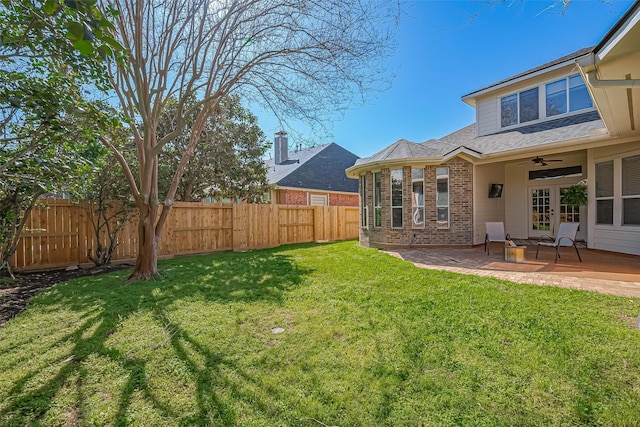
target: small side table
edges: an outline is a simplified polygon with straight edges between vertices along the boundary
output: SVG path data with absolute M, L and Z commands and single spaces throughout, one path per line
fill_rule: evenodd
M 525 252 L 526 246 L 505 246 L 505 261 L 509 262 L 520 263 L 525 263 Z

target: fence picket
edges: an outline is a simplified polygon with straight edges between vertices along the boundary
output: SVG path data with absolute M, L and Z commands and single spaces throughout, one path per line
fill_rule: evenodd
M 159 255 L 164 256 L 234 250 L 238 251 L 274 247 L 284 244 L 305 242 L 356 239 L 359 232 L 357 207 L 329 207 L 239 204 L 212 204 L 201 202 L 175 202 L 162 234 Z M 22 270 L 56 268 L 88 263 L 87 253 L 90 248 L 95 256 L 96 241 L 87 213 L 80 204 L 58 199 L 47 199 L 33 209 L 27 221 L 15 254 L 10 261 L 14 269 Z M 122 229 L 118 236 L 118 245 L 112 257 L 113 261 L 134 259 L 137 252 L 137 216 L 133 214 L 131 219 Z M 101 239 L 106 245 L 106 235 L 102 235 Z

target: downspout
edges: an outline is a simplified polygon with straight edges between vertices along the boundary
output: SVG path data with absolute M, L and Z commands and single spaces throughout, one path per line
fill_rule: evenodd
M 586 79 L 590 86 L 597 88 L 616 87 L 623 88 L 627 88 L 640 87 L 640 79 L 618 80 L 599 80 L 596 75 L 596 71 L 590 71 L 585 73 Z

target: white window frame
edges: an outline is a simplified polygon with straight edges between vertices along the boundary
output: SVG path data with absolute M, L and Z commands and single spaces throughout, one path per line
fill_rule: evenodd
M 374 172 L 373 176 L 374 180 L 374 202 L 373 200 L 374 208 L 374 217 L 373 228 L 381 228 L 382 224 L 382 205 L 381 207 L 382 199 L 382 176 L 381 172 Z M 378 190 L 377 186 L 379 186 L 379 192 Z
M 622 157 L 620 163 L 621 190 L 621 197 L 622 201 L 621 206 L 621 227 L 640 227 L 640 224 L 631 223 L 627 224 L 625 222 L 624 212 L 625 212 L 624 206 L 625 200 L 632 199 L 640 199 L 640 194 L 625 194 L 624 173 L 624 160 L 629 159 L 635 157 L 640 157 L 640 154 L 634 155 L 626 156 Z
M 360 178 L 360 183 L 361 191 L 360 196 L 361 220 L 360 224 L 361 228 L 368 228 L 368 211 L 366 201 L 366 175 L 362 175 Z
M 564 116 L 568 114 L 576 113 L 588 110 L 593 108 L 593 100 L 590 95 L 586 87 L 586 84 L 582 78 L 581 79 L 587 93 L 591 101 L 591 106 L 582 108 L 574 110 L 571 109 L 570 84 L 570 79 L 578 76 L 582 76 L 579 74 L 573 74 L 560 79 L 548 82 L 544 84 L 544 117 L 549 118 L 556 118 Z M 566 111 L 565 112 L 552 115 L 547 115 L 547 106 L 548 86 L 562 81 L 564 82 L 565 100 Z
M 425 219 L 425 181 L 424 183 L 425 172 L 424 168 L 412 168 L 411 171 L 412 184 L 411 188 L 412 210 L 411 209 L 412 217 L 412 229 L 424 229 L 426 220 Z M 419 182 L 421 183 L 422 190 L 421 192 L 422 196 L 418 201 L 414 195 L 419 194 L 414 192 L 414 186 Z M 414 171 L 421 171 L 421 178 L 414 178 Z M 417 222 L 415 218 L 420 218 L 423 220 L 421 222 Z M 421 210 L 421 214 L 419 213 Z
M 403 210 L 403 200 L 404 195 L 403 174 L 403 169 L 401 168 L 399 169 L 391 169 L 389 179 L 390 186 L 390 190 L 391 222 L 391 229 L 404 229 Z M 401 186 L 400 188 L 401 194 L 400 200 L 401 204 L 399 206 L 393 205 L 393 194 L 394 196 L 393 182 L 394 172 L 400 172 L 400 178 Z M 394 210 L 398 210 L 399 209 L 401 213 L 400 218 L 400 226 L 394 224 Z
M 613 159 L 594 163 L 594 170 L 595 194 L 596 203 L 595 204 L 595 217 L 594 221 L 597 226 L 613 226 L 615 222 L 615 163 Z M 598 196 L 597 190 L 598 178 L 598 165 L 610 162 L 611 166 L 611 180 L 613 187 L 611 195 L 605 196 Z M 602 223 L 598 222 L 598 201 L 604 201 L 606 200 L 611 200 L 612 207 L 611 218 L 612 218 L 611 223 Z
M 450 192 L 451 188 L 450 183 L 450 167 L 436 167 L 436 211 L 437 229 L 449 229 L 451 220 L 450 203 Z M 440 176 L 446 176 L 447 182 L 447 197 L 446 204 L 438 203 L 439 199 L 438 180 Z M 443 221 L 439 219 L 439 209 L 447 209 L 447 220 Z M 437 173 L 442 169 L 446 169 L 446 175 Z
M 516 92 L 510 93 L 504 96 L 498 98 L 499 115 L 499 120 L 500 128 L 502 129 L 514 127 L 526 123 L 534 123 L 540 120 L 541 116 L 540 107 L 540 86 L 535 86 Z M 537 97 L 538 111 L 537 118 L 523 122 L 521 120 L 521 95 L 526 92 L 532 91 L 533 90 L 537 90 Z M 505 125 L 502 124 L 502 103 L 503 99 L 508 98 L 515 95 L 516 99 L 516 123 Z

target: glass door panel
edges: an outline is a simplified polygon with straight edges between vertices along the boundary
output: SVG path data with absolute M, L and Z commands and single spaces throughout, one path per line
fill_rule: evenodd
M 553 206 L 550 188 L 546 187 L 547 188 L 534 188 L 530 189 L 530 212 L 531 212 L 529 233 L 531 237 L 539 237 L 543 235 L 549 235 L 553 234 L 552 224 L 553 218 Z

